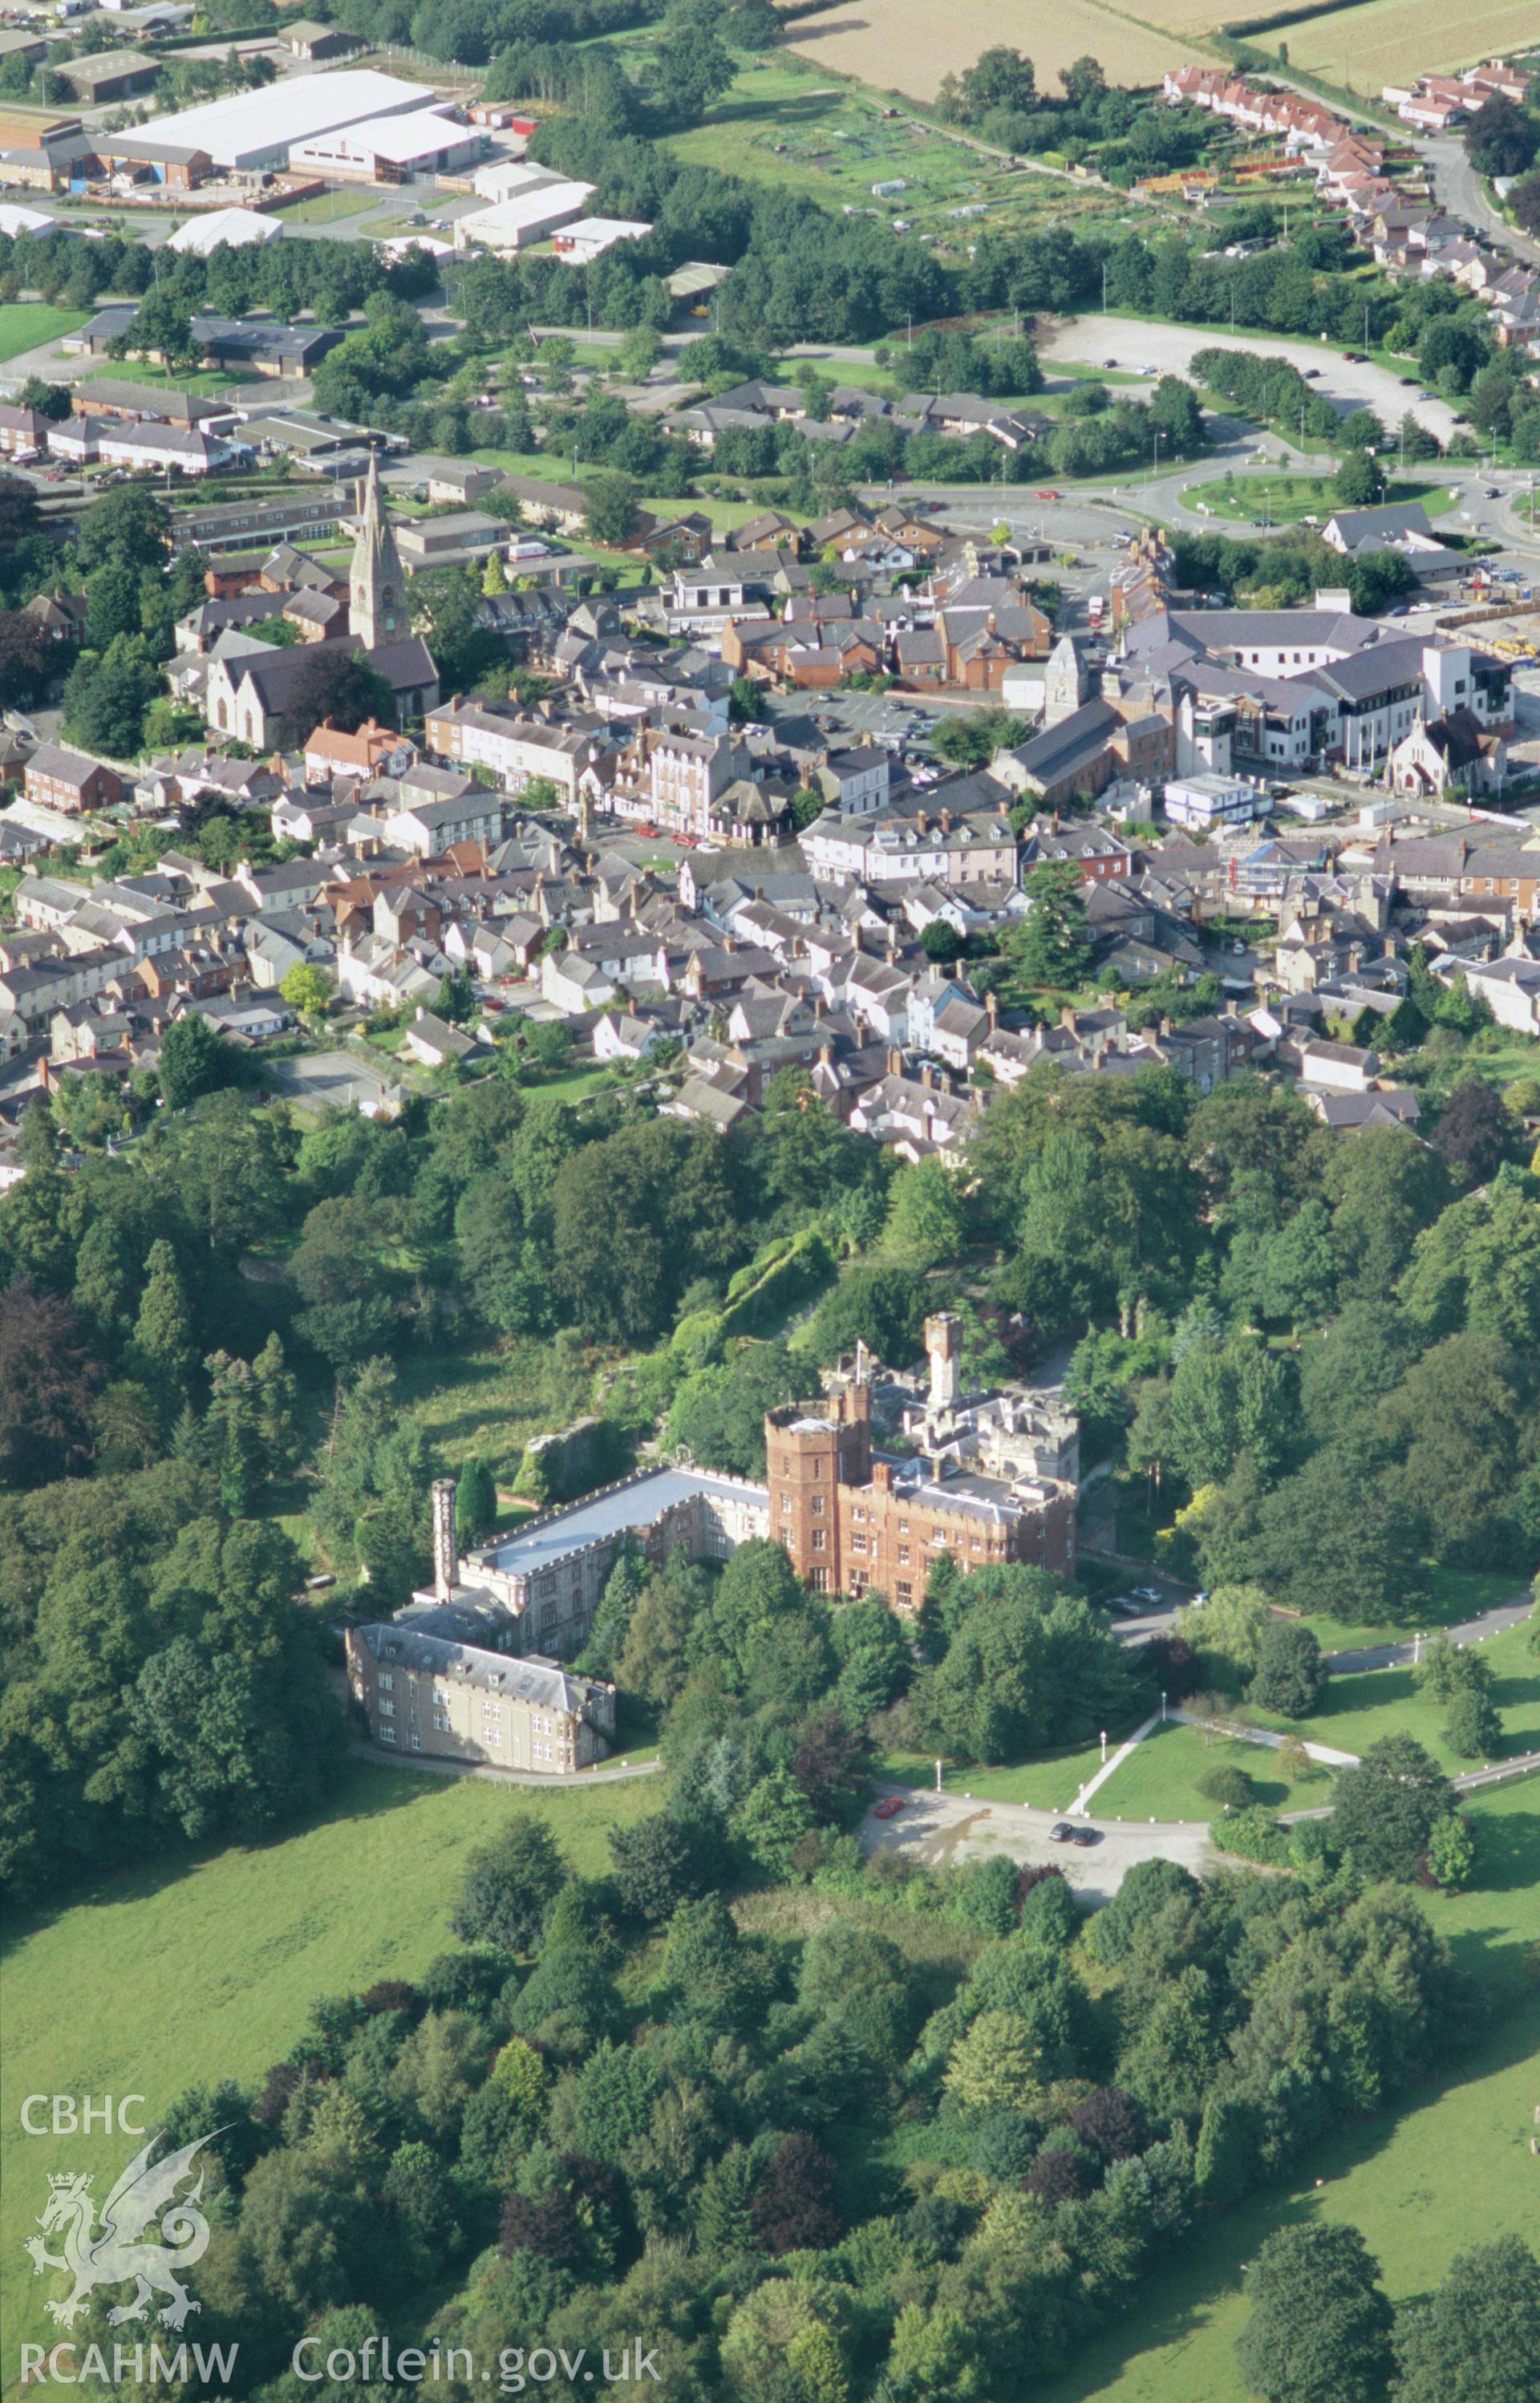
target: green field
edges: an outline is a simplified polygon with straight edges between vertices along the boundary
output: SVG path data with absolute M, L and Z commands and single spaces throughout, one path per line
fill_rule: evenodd
M 1241 1740 L 1207 1739 L 1200 1729 L 1170 1722 L 1145 1740 L 1092 1799 L 1091 1811 L 1095 1817 L 1207 1822 L 1219 1815 L 1220 1806 L 1200 1792 L 1199 1781 L 1220 1765 L 1239 1767 L 1254 1779 L 1257 1800 L 1276 1809 L 1309 1806 L 1325 1799 L 1328 1790 L 1325 1773 L 1294 1790 L 1275 1772 L 1273 1749 Z
M 1183 498 L 1199 512 L 1253 523 L 1281 525 L 1296 523 L 1310 515 L 1325 523 L 1338 507 L 1330 478 L 1292 474 L 1271 475 L 1240 475 L 1195 484 Z M 1445 514 L 1454 506 L 1447 485 L 1408 480 L 1391 484 L 1386 499 L 1393 504 L 1421 500 L 1430 519 Z
M 452 1943 L 447 1918 L 467 1850 L 520 1811 L 545 1818 L 576 1868 L 592 1875 L 607 1865 L 604 1831 L 656 1808 L 659 1787 L 649 1779 L 546 1792 L 355 1763 L 327 1813 L 268 1844 L 185 1855 L 99 1882 L 60 1911 L 15 1917 L 5 1952 L 4 2155 L 4 2285 L 7 2368 L 17 2342 L 43 2337 L 43 2281 L 34 2290 L 20 2243 L 41 2205 L 35 2189 L 60 2162 L 49 2145 L 21 2133 L 19 2110 L 27 2094 L 144 2094 L 146 2124 L 188 2084 L 229 2077 L 253 2081 L 295 2041 L 315 1995 L 358 1989 L 384 1977 L 411 1977 Z M 110 2173 L 124 2165 L 123 2139 L 93 2136 L 69 2145 L 70 2164 Z
M 1197 2228 L 1135 2292 L 1121 2326 L 1087 2348 L 1071 2376 L 1033 2389 L 1035 2403 L 1251 2403 L 1234 2363 L 1233 2342 L 1245 2319 L 1241 2272 L 1271 2230 L 1316 2216 L 1355 2224 L 1383 2266 L 1388 2291 L 1397 2302 L 1428 2291 L 1458 2251 L 1512 2231 L 1533 2243 L 1540 2211 L 1540 2165 L 1529 2152 L 1540 2042 L 1540 2005 L 1529 1963 L 1540 1936 L 1540 1781 L 1531 1779 L 1476 1802 L 1480 1885 L 1466 1896 L 1420 1897 L 1467 1968 L 1485 1965 L 1485 1988 L 1498 2013 L 1493 2029 L 1454 2065 L 1429 2064 L 1429 2084 L 1404 2107 L 1338 2134 L 1307 2154 L 1294 2181 Z
M 92 312 L 72 310 L 40 302 L 15 302 L 0 305 L 0 360 L 8 360 L 29 351 L 58 340 L 85 324 Z

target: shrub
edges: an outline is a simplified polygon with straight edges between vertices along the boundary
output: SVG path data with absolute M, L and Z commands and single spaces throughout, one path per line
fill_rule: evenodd
M 1211 1840 L 1223 1850 L 1266 1865 L 1284 1867 L 1291 1865 L 1290 1832 L 1278 1825 L 1271 1812 L 1264 1806 L 1254 1805 L 1241 1812 L 1228 1812 L 1211 1824 Z
M 1236 1765 L 1225 1763 L 1209 1770 L 1198 1782 L 1200 1792 L 1228 1810 L 1242 1811 L 1250 1806 L 1255 1798 L 1254 1783 L 1249 1774 Z

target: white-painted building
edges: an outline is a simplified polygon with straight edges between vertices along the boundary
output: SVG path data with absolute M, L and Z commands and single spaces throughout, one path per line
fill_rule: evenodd
M 1166 783 L 1163 789 L 1165 814 L 1172 824 L 1190 828 L 1208 828 L 1217 824 L 1246 823 L 1267 814 L 1269 805 L 1266 795 L 1245 781 L 1222 775 L 1201 772 Z
M 493 251 L 519 251 L 580 217 L 595 188 L 586 182 L 563 181 L 515 196 L 492 208 L 457 219 L 452 232 L 456 249 L 485 248 Z

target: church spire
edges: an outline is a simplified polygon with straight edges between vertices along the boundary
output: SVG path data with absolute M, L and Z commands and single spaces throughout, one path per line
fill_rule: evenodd
M 406 638 L 409 632 L 405 579 L 394 535 L 383 510 L 379 476 L 378 455 L 371 451 L 365 500 L 350 571 L 350 627 L 368 649 Z

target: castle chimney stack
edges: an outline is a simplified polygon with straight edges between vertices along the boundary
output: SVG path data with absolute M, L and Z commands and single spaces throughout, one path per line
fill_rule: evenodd
M 456 1482 L 453 1479 L 443 1478 L 435 1480 L 432 1489 L 432 1521 L 435 1599 L 440 1603 L 449 1603 L 458 1579 L 458 1565 L 455 1525 Z

